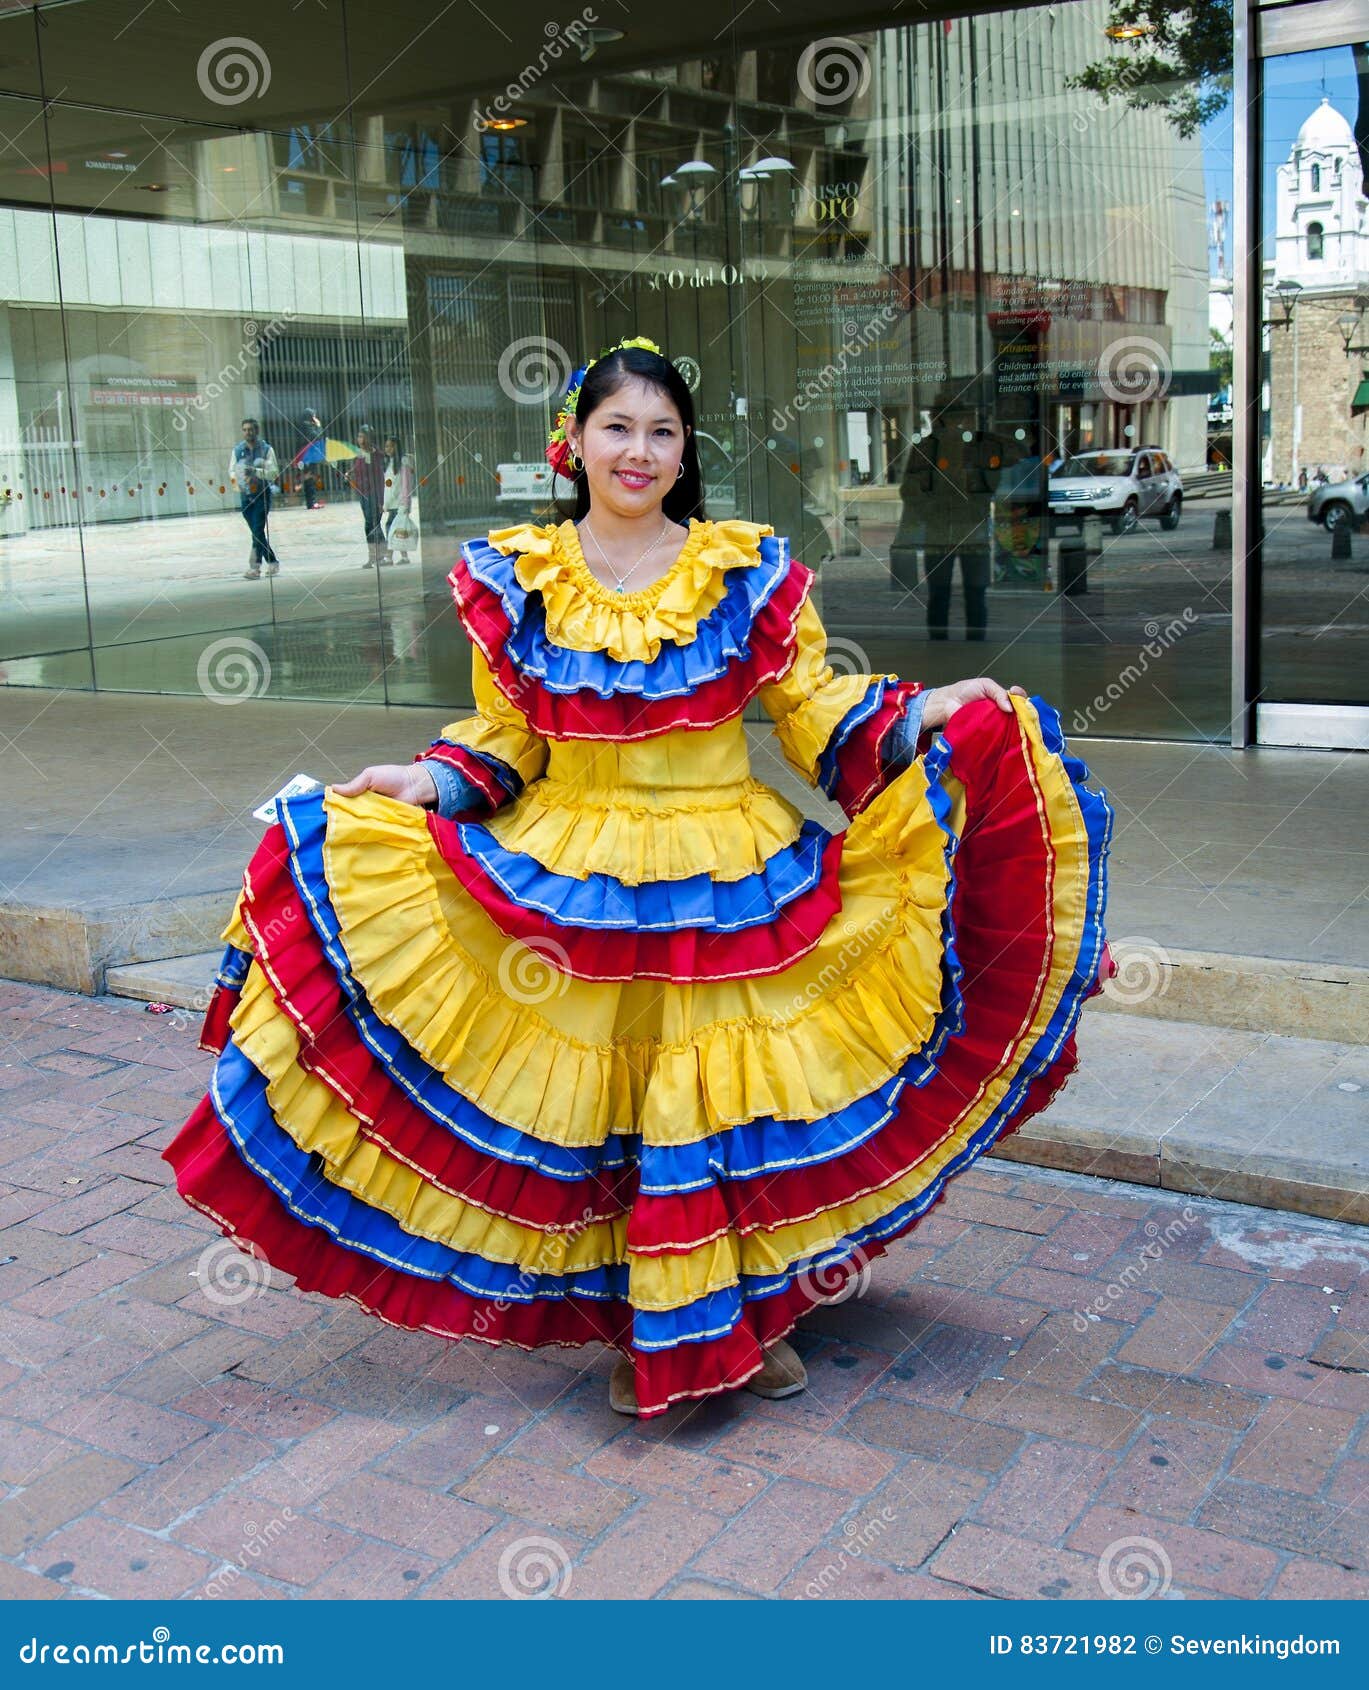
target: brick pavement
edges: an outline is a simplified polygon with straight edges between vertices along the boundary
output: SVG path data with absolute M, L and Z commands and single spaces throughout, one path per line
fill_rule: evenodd
M 607 1353 L 495 1351 L 387 1327 L 353 1305 L 297 1293 L 284 1275 L 259 1273 L 176 1195 L 160 1152 L 202 1091 L 211 1065 L 190 1018 L 148 1016 L 140 1006 L 0 983 L 0 1596 L 474 1597 L 537 1589 L 550 1577 L 567 1596 L 938 1598 L 1089 1597 L 1140 1588 L 1191 1598 L 1369 1596 L 1369 1240 L 1349 1227 L 986 1160 L 961 1177 L 927 1221 L 876 1264 L 862 1297 L 814 1311 L 796 1336 L 813 1381 L 804 1396 L 768 1403 L 742 1392 L 638 1425 L 607 1408 Z

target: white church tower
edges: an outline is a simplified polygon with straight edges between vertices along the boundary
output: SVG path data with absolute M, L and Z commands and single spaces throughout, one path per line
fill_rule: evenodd
M 1360 319 L 1359 343 L 1369 322 L 1369 213 L 1363 171 L 1350 122 L 1324 97 L 1301 126 L 1287 161 L 1277 167 L 1273 253 L 1265 258 L 1266 320 L 1264 343 L 1269 357 L 1268 430 L 1263 467 L 1265 484 L 1297 485 L 1304 472 L 1337 480 L 1369 468 L 1369 419 L 1354 402 L 1369 374 L 1361 358 L 1348 352 L 1345 324 Z M 1275 291 L 1281 283 L 1291 283 L 1291 319 L 1285 316 L 1286 299 Z
M 1369 210 L 1362 170 L 1350 122 L 1324 98 L 1300 128 L 1287 162 L 1277 167 L 1275 281 L 1294 280 L 1304 288 L 1326 288 L 1348 291 L 1369 283 Z

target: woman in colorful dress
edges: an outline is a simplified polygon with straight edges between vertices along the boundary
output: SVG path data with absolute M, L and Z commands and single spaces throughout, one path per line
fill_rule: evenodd
M 1083 1004 L 1113 971 L 1103 928 L 1111 808 L 1065 745 L 1051 705 L 983 676 L 932 689 L 890 674 L 835 673 L 812 597 L 813 574 L 763 522 L 705 520 L 689 391 L 652 342 L 630 339 L 573 376 L 547 454 L 577 484 L 575 520 L 501 528 L 464 544 L 449 581 L 472 651 L 474 708 L 407 764 L 371 766 L 347 782 L 285 800 L 247 867 L 201 1043 L 219 1054 L 208 1093 L 166 1152 L 185 1199 L 308 1291 L 349 1298 L 392 1325 L 493 1344 L 611 1346 L 613 1408 L 644 1416 L 739 1386 L 775 1398 L 804 1388 L 804 1365 L 786 1337 L 813 1305 L 836 1300 L 931 1209 L 954 1176 L 1050 1101 L 1076 1066 L 1075 1031 Z M 790 767 L 844 811 L 845 827 L 821 826 L 753 773 L 742 714 L 757 700 Z

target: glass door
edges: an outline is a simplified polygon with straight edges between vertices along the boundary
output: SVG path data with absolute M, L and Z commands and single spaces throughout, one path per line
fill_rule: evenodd
M 1264 743 L 1369 749 L 1369 227 L 1364 210 L 1369 177 L 1369 41 L 1347 41 L 1344 7 L 1290 7 L 1297 28 L 1272 24 L 1261 29 L 1259 73 L 1258 298 L 1262 308 L 1256 528 L 1260 538 L 1253 659 L 1256 740 Z M 1362 14 L 1356 27 L 1369 34 Z

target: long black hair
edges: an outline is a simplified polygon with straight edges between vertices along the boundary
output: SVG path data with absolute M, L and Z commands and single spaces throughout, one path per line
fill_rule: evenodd
M 582 429 L 592 412 L 622 387 L 626 379 L 637 376 L 668 395 L 676 407 L 686 430 L 681 474 L 665 495 L 661 507 L 665 517 L 682 525 L 692 519 L 705 520 L 704 493 L 697 448 L 693 404 L 687 384 L 674 365 L 664 357 L 641 347 L 620 348 L 592 364 L 583 382 L 576 406 L 575 416 Z M 583 468 L 577 471 L 567 465 L 565 474 L 576 482 L 574 520 L 581 521 L 591 509 L 589 480 Z

